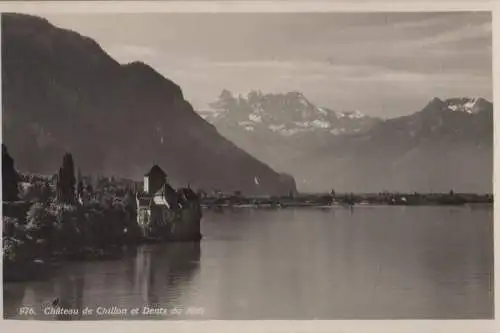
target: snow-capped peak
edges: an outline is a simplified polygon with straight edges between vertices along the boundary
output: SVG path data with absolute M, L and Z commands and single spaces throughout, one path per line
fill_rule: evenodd
M 480 98 L 474 97 L 476 98 L 457 98 L 449 99 L 445 101 L 449 110 L 454 111 L 464 112 L 469 114 L 473 114 L 479 112 L 481 108 L 477 107 L 476 107 Z
M 323 115 L 327 115 L 328 114 L 328 110 L 322 107 L 318 107 L 317 109 L 319 113 Z
M 219 128 L 238 128 L 246 132 L 253 132 L 253 135 L 266 135 L 266 133 L 275 133 L 287 137 L 307 133 L 316 133 L 341 134 L 359 131 L 370 126 L 371 120 L 358 110 L 342 112 L 335 111 L 326 107 L 316 107 L 303 93 L 296 91 L 281 93 L 273 93 L 265 94 L 259 91 L 251 91 L 245 96 L 239 94 L 237 98 L 231 92 L 223 91 L 218 100 L 210 105 L 214 108 L 213 112 L 200 112 L 201 116 Z
M 357 119 L 365 117 L 365 115 L 358 110 L 356 110 L 354 111 L 349 113 L 348 116 L 350 118 L 355 118 Z
M 340 118 L 344 118 L 357 119 L 364 118 L 365 116 L 363 113 L 358 110 L 356 110 L 354 111 L 347 112 L 347 111 L 340 112 L 336 112 L 337 117 Z

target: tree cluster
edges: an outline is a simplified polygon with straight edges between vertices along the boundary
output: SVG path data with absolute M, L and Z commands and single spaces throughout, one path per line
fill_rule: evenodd
M 11 205 L 16 213 L 11 216 L 4 216 L 3 223 L 4 258 L 7 262 L 27 260 L 42 256 L 73 256 L 92 257 L 95 253 L 103 250 L 138 241 L 141 235 L 136 219 L 135 195 L 129 182 L 103 177 L 99 177 L 93 187 L 91 177 L 83 178 L 79 169 L 77 178 L 74 173 L 75 167 L 70 153 L 64 155 L 62 165 L 54 178 L 31 175 L 22 175 L 23 181 L 29 185 L 22 194 L 23 203 L 18 210 L 13 202 Z M 7 167 L 7 173 L 16 183 L 3 189 L 12 191 L 10 198 L 15 199 L 13 188 L 17 188 L 17 181 Z M 13 164 L 7 159 L 7 165 L 12 171 Z M 85 197 L 85 201 L 80 200 Z
M 76 202 L 75 187 L 76 181 L 74 171 L 74 164 L 73 159 L 71 154 L 67 153 L 63 156 L 62 165 L 59 170 L 57 176 L 57 183 L 56 187 L 57 191 L 57 201 L 68 204 L 72 204 Z
M 2 200 L 7 202 L 14 201 L 18 201 L 19 190 L 18 188 L 19 176 L 15 168 L 13 158 L 9 154 L 6 146 L 2 143 Z

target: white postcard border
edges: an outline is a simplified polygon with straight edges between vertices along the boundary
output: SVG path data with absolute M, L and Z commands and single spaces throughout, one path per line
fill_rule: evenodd
M 468 0 L 443 1 L 439 0 L 377 1 L 364 0 L 350 1 L 322 1 L 312 0 L 264 1 L 258 0 L 248 1 L 214 1 L 33 1 L 0 1 L 0 12 L 19 12 L 43 15 L 45 13 L 135 13 L 167 12 L 184 13 L 196 12 L 200 13 L 271 12 L 406 12 L 433 11 L 493 11 L 493 105 L 500 105 L 499 90 L 497 84 L 500 74 L 500 42 L 499 38 L 500 24 L 500 1 Z M 428 333 L 469 332 L 473 333 L 500 332 L 500 326 L 496 320 L 335 320 L 295 321 L 137 321 L 88 321 L 56 322 L 0 320 L 0 332 L 85 332 L 96 330 L 110 333 L 147 332 L 203 332 L 207 333 L 234 332 L 347 332 L 379 332 L 388 333 L 395 332 Z M 497 146 L 500 133 L 497 125 L 499 117 L 495 111 L 494 118 L 494 174 L 500 175 L 500 158 Z M 495 245 L 495 277 L 500 275 L 500 247 Z M 500 240 L 500 229 L 494 227 L 495 243 Z M 498 193 L 500 183 L 494 181 L 494 195 Z M 499 307 L 495 305 L 495 318 L 499 317 L 500 311 Z M 495 304 L 498 304 L 499 293 L 495 291 Z M 495 212 L 500 207 L 497 199 L 494 205 Z M 0 287 L 0 297 L 3 301 L 3 291 Z M 498 281 L 494 283 L 497 291 Z

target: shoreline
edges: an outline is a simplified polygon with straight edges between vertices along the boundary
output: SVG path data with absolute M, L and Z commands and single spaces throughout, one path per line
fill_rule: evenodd
M 158 244 L 176 242 L 201 242 L 203 237 L 200 233 L 184 232 L 162 239 L 144 237 L 136 224 L 133 214 L 126 214 L 130 209 L 100 206 L 71 207 L 58 204 L 34 204 L 26 202 L 7 203 L 3 202 L 4 218 L 8 216 L 10 220 L 9 228 L 4 229 L 4 239 L 9 241 L 11 252 L 8 256 L 4 253 L 4 283 L 12 283 L 35 280 L 48 276 L 62 264 L 66 262 L 115 260 L 121 258 L 129 249 L 152 243 Z M 493 196 L 474 194 L 421 194 L 399 195 L 383 193 L 380 194 L 347 195 L 337 196 L 325 194 L 286 196 L 246 197 L 241 195 L 206 197 L 199 202 L 202 211 L 216 211 L 253 209 L 268 210 L 295 209 L 318 209 L 322 210 L 371 208 L 396 206 L 429 207 L 493 207 Z M 49 217 L 57 218 L 74 223 L 62 223 L 70 228 L 54 228 L 52 219 L 41 219 L 34 213 L 49 213 Z M 104 242 L 101 238 L 107 232 L 113 241 Z M 54 233 L 60 233 L 56 243 L 54 243 Z M 51 228 L 47 231 L 42 227 L 48 224 Z M 94 210 L 102 213 L 102 217 L 94 212 Z M 60 208 L 60 211 L 48 208 Z
M 416 192 L 410 193 L 385 192 L 375 193 L 336 193 L 333 191 L 330 193 L 303 193 L 283 195 L 267 195 L 257 196 L 253 195 L 245 196 L 239 192 L 231 193 L 223 193 L 201 196 L 201 205 L 205 208 L 222 208 L 226 207 L 245 208 L 275 208 L 304 207 L 308 208 L 317 207 L 329 208 L 334 207 L 377 206 L 456 206 L 482 204 L 494 204 L 494 194 L 485 193 L 481 194 L 475 193 L 456 193 L 452 191 L 445 193 L 420 193 Z
M 206 210 L 230 208 L 241 209 L 276 209 L 299 208 L 310 208 L 325 209 L 344 208 L 367 207 L 459 207 L 494 206 L 494 203 L 490 202 L 467 202 L 463 203 L 420 203 L 402 204 L 380 203 L 366 203 L 344 204 L 333 204 L 329 205 L 319 204 L 279 204 L 275 205 L 271 204 L 218 204 L 214 205 L 208 204 L 202 204 L 202 209 Z

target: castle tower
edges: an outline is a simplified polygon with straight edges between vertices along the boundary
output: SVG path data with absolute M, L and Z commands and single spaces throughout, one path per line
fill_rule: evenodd
M 153 194 L 161 188 L 167 181 L 167 175 L 159 166 L 155 164 L 148 173 L 144 174 L 144 192 L 148 194 Z

